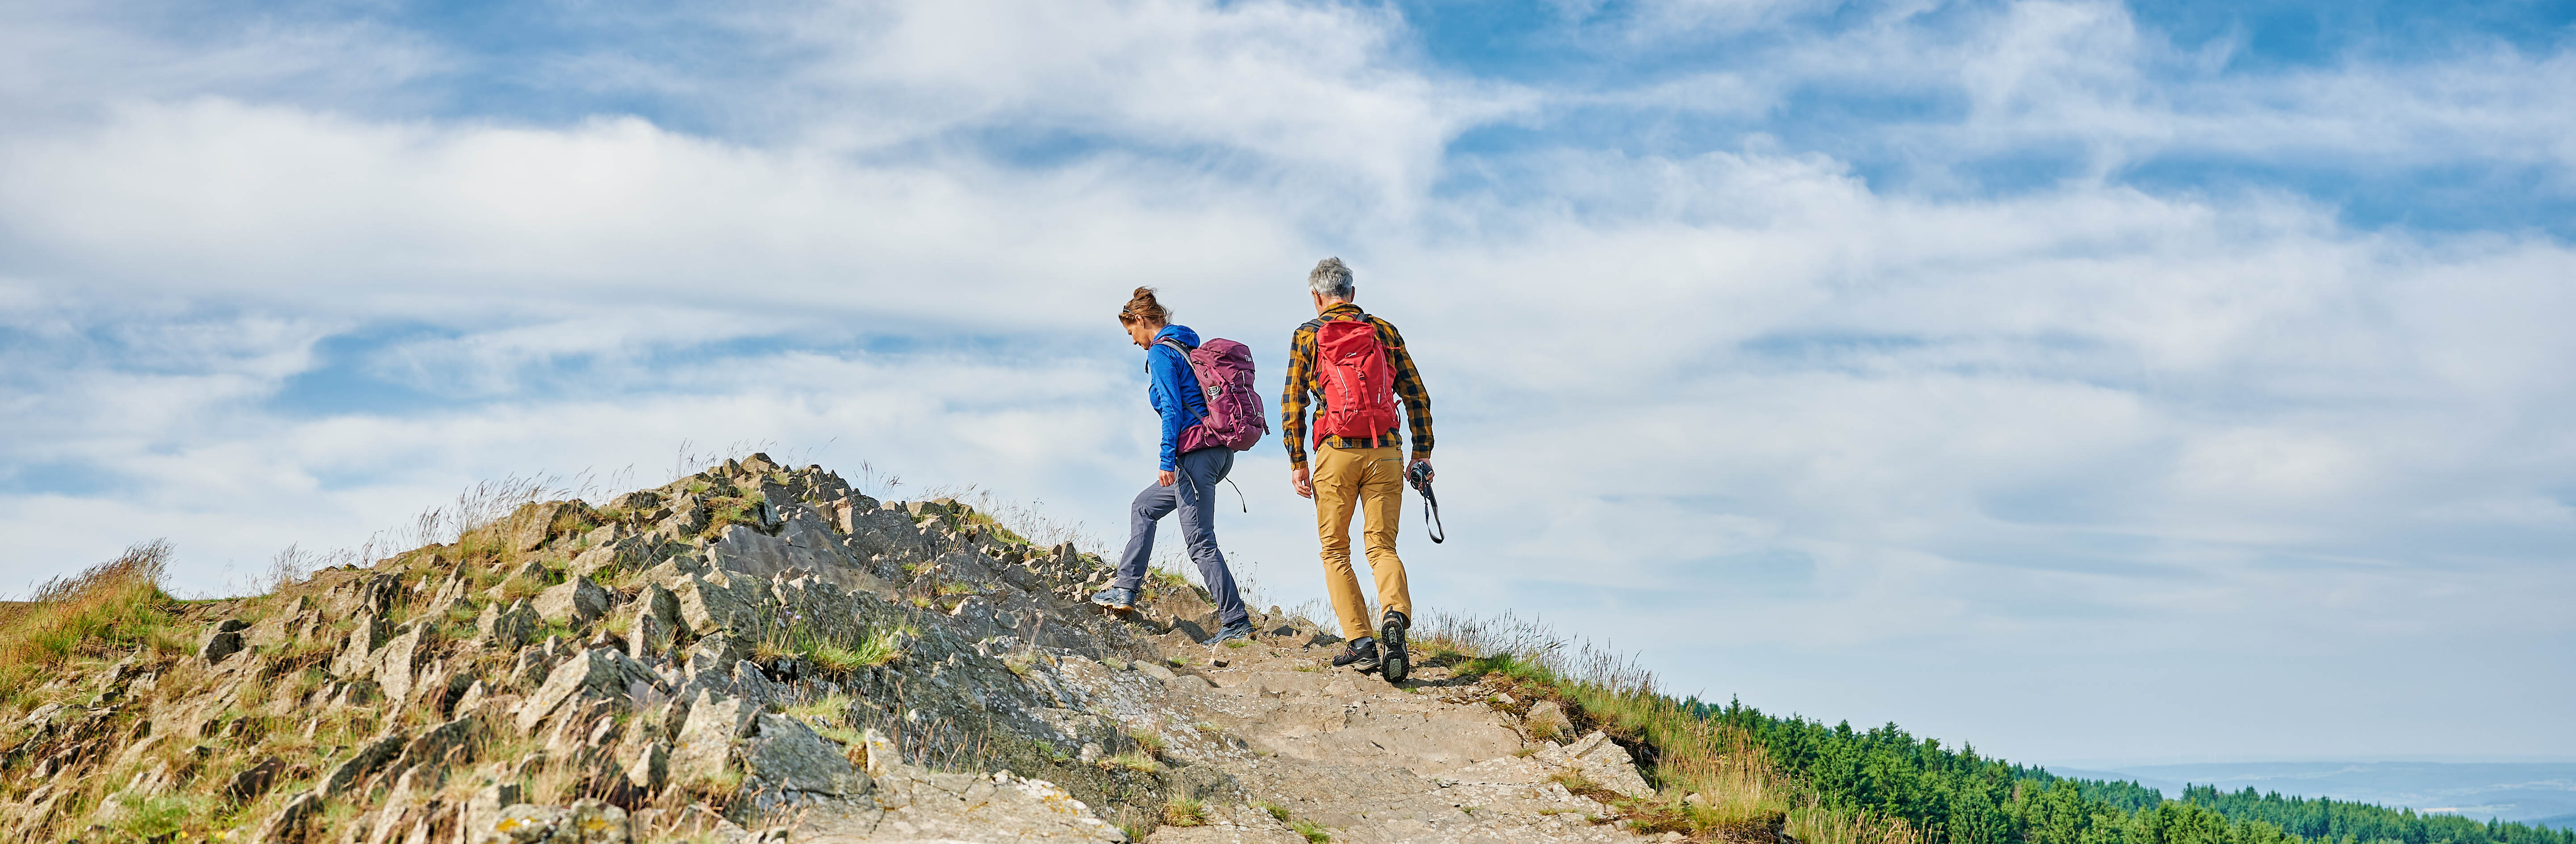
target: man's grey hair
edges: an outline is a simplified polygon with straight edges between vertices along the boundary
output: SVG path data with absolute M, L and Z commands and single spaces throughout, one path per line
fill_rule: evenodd
M 1333 299 L 1349 300 L 1353 296 L 1354 282 L 1351 270 L 1337 257 L 1329 257 L 1318 263 L 1309 276 L 1310 289 L 1314 294 Z

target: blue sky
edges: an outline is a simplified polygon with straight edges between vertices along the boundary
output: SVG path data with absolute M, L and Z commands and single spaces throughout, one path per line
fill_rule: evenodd
M 287 548 L 354 548 L 482 480 L 530 473 L 651 486 L 696 455 L 747 442 L 854 474 L 863 461 L 920 488 L 973 485 L 1109 535 L 1153 453 L 1136 356 L 1110 320 L 1129 287 L 1153 284 L 1200 333 L 1246 340 L 1276 374 L 1315 259 L 1349 259 L 1365 305 L 1404 326 L 1435 392 L 1450 543 L 1407 542 L 1418 596 L 1429 608 L 1531 614 L 1641 653 L 1672 690 L 1934 735 L 2031 763 L 2574 755 L 2576 443 L 2576 331 L 2576 4 L 1693 1 L 1361 4 L 1155 2 L 690 4 L 32 3 L 0 9 L 0 397 L 1 583 L 29 584 L 166 535 L 186 589 L 220 593 Z M 1251 510 L 1220 525 L 1231 555 L 1282 605 L 1315 597 L 1312 533 L 1272 445 L 1237 470 Z

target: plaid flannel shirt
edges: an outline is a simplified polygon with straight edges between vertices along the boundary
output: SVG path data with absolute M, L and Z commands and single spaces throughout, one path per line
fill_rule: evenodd
M 1346 303 L 1327 309 L 1316 322 L 1365 319 L 1374 324 L 1394 377 L 1393 390 L 1404 406 L 1410 429 L 1413 459 L 1425 459 L 1432 453 L 1433 441 L 1429 394 L 1398 330 L 1387 321 L 1364 313 L 1357 305 Z M 1315 373 L 1318 340 L 1315 326 L 1303 325 L 1293 334 L 1285 387 L 1280 401 L 1283 435 L 1293 469 L 1307 465 L 1308 398 L 1314 402 L 1314 417 L 1321 417 L 1327 412 Z M 1377 445 L 1369 438 L 1324 437 L 1325 446 L 1361 448 Z M 1401 445 L 1401 438 L 1392 427 L 1382 439 Z

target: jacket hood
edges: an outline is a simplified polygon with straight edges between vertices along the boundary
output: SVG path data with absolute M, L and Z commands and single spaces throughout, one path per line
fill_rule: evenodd
M 1166 339 L 1176 339 L 1184 345 L 1193 348 L 1201 344 L 1198 335 L 1185 325 L 1167 325 L 1167 326 L 1156 334 L 1155 340 L 1158 343 Z

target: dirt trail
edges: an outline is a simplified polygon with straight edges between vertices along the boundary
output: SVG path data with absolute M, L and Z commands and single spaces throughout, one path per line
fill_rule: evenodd
M 1306 844 L 1293 822 L 1303 822 L 1336 842 L 1473 844 L 1679 840 L 1679 834 L 1644 838 L 1597 819 L 1610 814 L 1603 803 L 1571 792 L 1551 777 L 1564 770 L 1629 794 L 1647 791 L 1627 752 L 1598 734 L 1561 744 L 1527 738 L 1515 717 L 1493 705 L 1496 693 L 1440 666 L 1423 666 L 1399 689 L 1370 674 L 1329 667 L 1337 643 L 1290 626 L 1273 626 L 1273 633 L 1242 647 L 1203 647 L 1177 632 L 1149 639 L 1160 659 L 1118 665 L 1072 656 L 1056 659 L 1052 673 L 1085 698 L 1086 709 L 1130 732 L 1151 733 L 1163 743 L 1161 755 L 1202 808 L 1202 826 L 1162 825 L 1144 840 L 1153 844 Z M 794 839 L 822 842 L 1120 840 L 1100 831 L 1031 829 L 1028 824 L 996 821 L 1028 808 L 964 809 L 1009 788 L 952 778 L 946 792 L 986 791 L 972 799 L 939 801 L 888 812 L 836 813 L 809 817 Z

